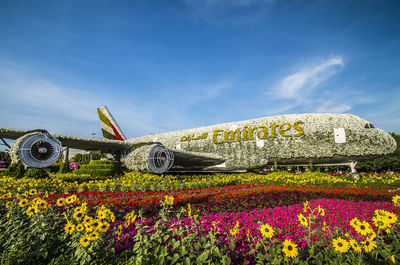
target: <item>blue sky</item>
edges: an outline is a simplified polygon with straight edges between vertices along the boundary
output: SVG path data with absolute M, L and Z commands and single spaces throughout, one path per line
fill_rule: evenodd
M 43 128 L 51 132 L 90 137 L 93 132 L 101 136 L 96 106 L 107 105 L 128 138 L 149 134 L 268 116 L 293 113 L 351 113 L 373 122 L 378 127 L 390 132 L 400 133 L 400 1 L 256 0 L 104 1 L 33 1 L 1 0 L 0 8 L 0 126 L 22 129 Z

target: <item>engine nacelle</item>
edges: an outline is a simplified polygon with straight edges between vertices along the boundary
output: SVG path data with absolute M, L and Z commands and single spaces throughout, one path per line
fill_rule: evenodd
M 30 167 L 39 168 L 44 168 L 49 166 L 57 162 L 60 158 L 62 151 L 62 147 L 60 141 L 55 137 L 46 132 L 34 132 L 25 135 L 17 139 L 12 146 L 10 150 L 10 154 L 13 161 L 14 162 L 19 159 L 26 165 Z
M 127 156 L 124 161 L 127 167 L 132 170 L 144 172 L 150 172 L 158 174 L 162 174 L 171 168 L 173 164 L 174 160 L 174 156 L 172 152 L 163 146 L 159 144 L 154 144 L 138 147 Z

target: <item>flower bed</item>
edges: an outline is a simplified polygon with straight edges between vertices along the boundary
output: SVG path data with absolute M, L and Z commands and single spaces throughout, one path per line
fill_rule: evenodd
M 166 186 L 160 191 L 92 191 L 65 193 L 57 192 L 63 184 L 60 179 L 32 181 L 28 179 L 3 179 L 0 201 L 0 258 L 2 264 L 166 264 L 210 263 L 227 264 L 286 263 L 332 264 L 347 263 L 352 264 L 389 263 L 400 259 L 399 227 L 400 201 L 399 190 L 391 187 L 379 188 L 357 187 L 339 187 L 249 184 L 246 178 L 254 175 L 248 174 L 241 177 L 242 184 L 198 188 L 165 190 Z M 75 185 L 98 187 L 92 180 Z M 154 181 L 155 177 L 151 175 L 149 183 Z M 32 183 L 37 189 L 28 189 Z M 234 176 L 225 183 L 230 183 Z M 72 177 L 68 174 L 64 179 Z
M 291 206 L 241 212 L 225 212 L 209 214 L 198 218 L 188 217 L 180 219 L 172 219 L 166 223 L 156 224 L 154 219 L 137 220 L 122 232 L 121 236 L 117 237 L 117 252 L 122 252 L 133 247 L 137 243 L 134 236 L 138 233 L 150 236 L 158 232 L 160 228 L 164 232 L 160 235 L 169 239 L 174 237 L 184 242 L 186 237 L 195 242 L 206 237 L 211 231 L 218 240 L 216 246 L 233 260 L 239 260 L 254 263 L 256 259 L 255 255 L 250 254 L 252 249 L 261 242 L 267 245 L 274 245 L 279 244 L 288 239 L 298 246 L 299 252 L 316 242 L 323 242 L 323 248 L 332 248 L 332 240 L 340 235 L 348 241 L 353 238 L 359 242 L 364 241 L 367 237 L 360 236 L 350 224 L 351 219 L 357 218 L 362 221 L 366 220 L 377 234 L 382 233 L 374 225 L 372 221 L 375 211 L 379 209 L 388 211 L 400 215 L 400 207 L 395 207 L 392 202 L 351 202 L 343 200 L 320 199 L 309 202 L 304 213 L 304 204 L 296 204 Z M 313 211 L 316 218 L 306 226 L 302 226 L 298 218 L 298 214 L 311 215 Z M 260 228 L 264 224 L 269 224 L 275 234 L 269 239 L 262 235 Z M 180 236 L 174 232 L 173 227 L 179 227 L 184 233 Z M 324 217 L 314 211 L 319 207 L 324 210 Z M 232 243 L 237 251 L 231 252 Z M 232 232 L 237 223 L 236 233 Z M 120 221 L 113 225 L 121 225 Z M 192 234 L 196 234 L 194 238 L 190 238 Z M 306 241 L 310 233 L 309 243 Z M 167 244 L 163 240 L 160 244 Z

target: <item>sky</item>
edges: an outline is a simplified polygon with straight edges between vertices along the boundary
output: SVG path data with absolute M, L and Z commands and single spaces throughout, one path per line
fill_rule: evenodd
M 84 1 L 62 0 L 56 1 L 0 0 L 0 127 L 23 129 L 27 130 L 41 128 L 53 133 L 90 137 L 102 138 L 96 107 L 103 105 L 107 106 L 128 138 L 235 121 L 293 113 L 351 113 L 370 121 L 385 131 L 400 133 L 400 1 L 381 0 L 345 1 L 331 0 L 194 0 L 146 1 L 93 0 Z

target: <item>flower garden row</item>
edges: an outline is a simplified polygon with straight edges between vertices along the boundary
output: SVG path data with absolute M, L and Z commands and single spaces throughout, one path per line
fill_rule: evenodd
M 92 206 L 103 205 L 115 210 L 123 215 L 132 210 L 146 210 L 146 212 L 153 213 L 159 209 L 160 202 L 166 196 L 173 196 L 175 204 L 174 209 L 179 212 L 180 207 L 189 203 L 197 205 L 194 213 L 202 215 L 214 212 L 231 212 L 246 211 L 257 208 L 260 209 L 281 206 L 287 206 L 311 200 L 323 198 L 344 199 L 351 201 L 389 201 L 393 195 L 393 189 L 389 188 L 375 188 L 323 187 L 306 187 L 274 185 L 259 185 L 244 184 L 221 187 L 189 190 L 151 192 L 85 192 L 66 194 L 55 194 L 49 195 L 49 202 L 53 203 L 59 198 L 73 195 L 77 196 L 80 200 Z
M 22 178 L 18 179 L 0 175 L 0 193 L 5 193 L 9 191 L 18 192 L 35 188 L 38 190 L 59 193 L 85 191 L 149 191 L 172 190 L 184 190 L 226 186 L 236 184 L 260 184 L 294 186 L 312 186 L 335 187 L 362 187 L 379 188 L 387 187 L 396 188 L 400 187 L 400 173 L 364 174 L 358 179 L 351 178 L 344 174 L 334 175 L 330 175 L 318 172 L 308 172 L 298 175 L 285 172 L 277 172 L 265 175 L 251 173 L 239 174 L 224 174 L 192 175 L 157 175 L 134 172 L 130 172 L 121 177 L 116 178 L 96 177 L 92 177 L 88 175 L 76 175 L 72 173 L 64 174 L 54 174 L 45 179 L 38 179 Z

